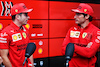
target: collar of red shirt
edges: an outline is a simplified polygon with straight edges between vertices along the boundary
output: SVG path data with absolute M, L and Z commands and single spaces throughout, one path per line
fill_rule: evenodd
M 14 28 L 14 29 L 18 31 L 18 30 L 22 29 L 24 29 L 17 26 L 17 25 L 12 22 L 11 23 L 10 25 Z
M 85 29 L 89 27 L 92 23 L 90 21 L 89 24 L 84 28 L 82 29 Z M 81 27 L 77 25 L 79 29 L 80 27 L 81 29 Z

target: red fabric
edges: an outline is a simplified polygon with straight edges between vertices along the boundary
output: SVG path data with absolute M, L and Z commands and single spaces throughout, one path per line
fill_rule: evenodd
M 94 12 L 91 6 L 87 4 L 84 3 L 80 3 L 77 9 L 72 9 L 72 11 L 80 13 L 83 13 L 88 14 L 92 16 L 92 15 Z
M 14 5 L 11 9 L 11 15 L 15 15 L 21 13 L 25 13 L 30 12 L 34 9 L 29 9 L 26 7 L 24 3 L 18 3 Z
M 98 28 L 93 25 L 94 24 L 89 23 L 88 26 L 83 29 L 82 29 L 78 26 L 77 26 L 70 28 L 70 29 L 67 34 L 65 39 L 62 45 L 62 53 L 65 54 L 65 50 L 68 43 L 74 43 L 75 47 L 74 53 L 72 58 L 70 62 L 69 63 L 69 67 L 95 67 L 96 58 L 95 55 L 100 45 L 99 46 L 100 40 L 98 36 L 100 36 L 100 32 Z M 91 42 L 92 42 L 92 44 L 90 48 L 85 47 Z
M 23 61 L 24 63 L 25 56 L 25 52 L 27 45 L 29 42 L 29 35 L 28 30 L 23 27 L 21 29 L 12 22 L 12 23 L 3 30 L 1 31 L 0 36 L 0 49 L 8 49 L 9 51 L 9 55 L 8 56 L 10 61 L 12 65 L 12 67 L 22 67 Z

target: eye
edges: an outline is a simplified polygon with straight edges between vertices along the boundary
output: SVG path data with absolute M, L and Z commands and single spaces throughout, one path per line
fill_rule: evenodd
M 81 13 L 77 13 L 75 14 L 79 16 L 80 14 Z
M 27 18 L 28 14 L 28 13 L 24 13 L 24 14 Z

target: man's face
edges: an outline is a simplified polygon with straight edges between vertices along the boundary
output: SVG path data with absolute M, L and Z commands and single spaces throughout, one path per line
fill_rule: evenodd
M 22 13 L 20 16 L 19 23 L 20 21 L 21 25 L 26 25 L 29 18 L 28 13 Z
M 75 21 L 76 24 L 80 24 L 84 23 L 86 19 L 85 18 L 83 14 L 81 13 L 76 13 L 75 17 L 74 15 Z

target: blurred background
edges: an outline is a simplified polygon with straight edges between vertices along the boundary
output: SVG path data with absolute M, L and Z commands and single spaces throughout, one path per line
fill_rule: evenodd
M 94 11 L 93 19 L 92 23 L 99 28 L 100 28 L 100 1 L 98 0 L 0 0 L 0 32 L 3 29 L 12 22 L 10 11 L 10 10 L 13 5 L 14 4 L 23 2 L 29 8 L 33 8 L 33 11 L 30 13 L 29 14 L 30 18 L 27 25 L 24 27 L 27 27 L 29 30 L 30 36 L 30 40 L 31 42 L 35 42 L 37 47 L 35 53 L 34 52 L 33 56 L 35 60 L 34 63 L 35 67 L 65 67 L 65 57 L 62 55 L 61 50 L 62 43 L 64 39 L 69 28 L 75 25 L 74 17 L 75 13 L 70 11 L 72 10 L 71 9 L 77 8 L 80 3 L 86 3 L 93 7 Z M 97 52 L 98 62 L 99 60 L 98 54 Z

